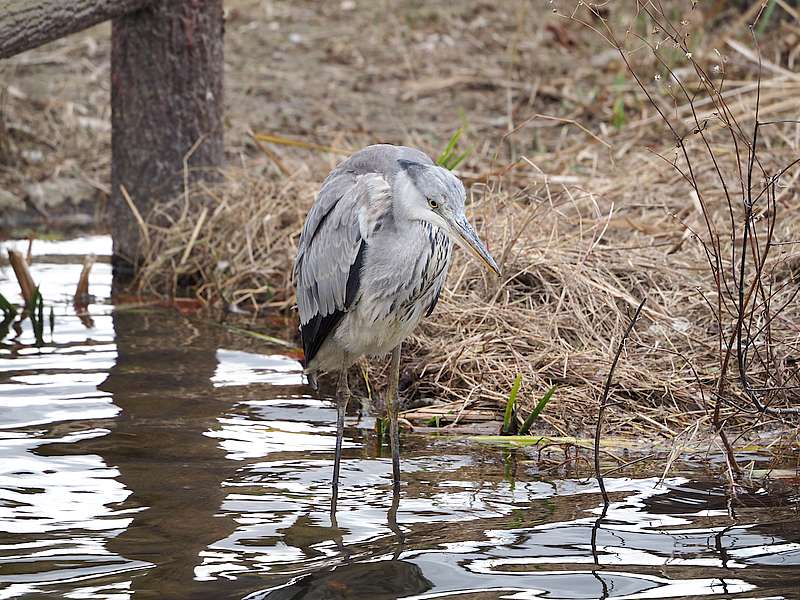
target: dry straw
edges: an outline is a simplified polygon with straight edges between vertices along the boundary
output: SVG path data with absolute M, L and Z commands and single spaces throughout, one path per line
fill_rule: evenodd
M 760 296 L 748 318 L 749 332 L 771 323 L 769 339 L 753 335 L 754 352 L 769 343 L 770 368 L 750 372 L 751 380 L 764 388 L 780 384 L 780 392 L 770 395 L 771 408 L 797 407 L 800 387 L 800 302 L 795 299 L 800 280 L 800 216 L 796 169 L 785 172 L 772 186 L 773 196 L 753 216 L 726 195 L 719 176 L 739 186 L 742 160 L 727 126 L 719 120 L 713 95 L 691 67 L 699 61 L 724 64 L 726 119 L 746 129 L 754 124 L 755 106 L 759 104 L 761 121 L 795 120 L 800 78 L 787 70 L 761 69 L 735 43 L 726 46 L 739 60 L 735 66 L 710 49 L 684 53 L 662 70 L 658 59 L 638 50 L 635 67 L 662 74 L 623 91 L 625 112 L 617 130 L 589 127 L 570 116 L 533 114 L 530 120 L 511 126 L 501 145 L 506 149 L 530 126 L 549 151 L 496 162 L 486 153 L 473 155 L 463 175 L 471 185 L 469 215 L 503 269 L 503 278 L 494 279 L 458 252 L 438 308 L 405 346 L 403 385 L 409 398 L 462 402 L 460 414 L 478 407 L 503 407 L 517 374 L 524 375 L 519 398 L 522 417 L 554 383 L 559 389 L 540 419 L 562 435 L 586 435 L 592 428 L 613 354 L 641 298 L 649 299 L 616 367 L 607 410 L 607 432 L 678 438 L 687 448 L 702 428 L 710 431 L 716 405 L 723 426 L 751 438 L 760 431 L 791 431 L 793 415 L 756 411 L 734 368 L 724 376 L 724 394 L 719 395 L 721 341 L 730 333 L 731 296 L 709 264 L 709 243 L 713 245 L 720 269 L 732 274 L 742 251 L 738 226 L 749 218 L 762 241 L 769 223 L 770 252 L 757 270 L 745 274 L 758 279 Z M 151 242 L 139 282 L 145 290 L 174 294 L 185 285 L 208 304 L 254 311 L 290 311 L 293 303 L 290 273 L 299 229 L 321 180 L 294 166 L 284 153 L 279 174 L 268 179 L 231 169 L 221 187 L 196 190 L 147 218 Z M 763 129 L 758 143 L 760 172 L 775 174 L 800 154 L 800 125 L 786 121 Z M 645 97 L 649 93 L 669 107 L 669 117 L 689 130 L 678 150 Z M 556 91 L 562 99 L 576 97 L 567 77 Z M 696 185 L 690 185 L 680 171 L 690 163 Z M 676 77 L 693 93 L 687 98 L 680 95 Z M 309 172 L 326 173 L 331 163 L 326 161 Z M 588 34 L 579 27 L 568 34 L 578 40 Z M 706 230 L 734 233 L 707 239 Z M 370 377 L 380 380 L 381 368 L 371 367 Z M 539 129 L 543 121 L 560 128 Z M 304 155 L 306 165 L 320 157 Z M 770 307 L 783 309 L 770 319 Z M 787 440 L 768 432 L 766 438 Z
M 648 304 L 616 370 L 609 411 L 611 429 L 620 432 L 658 432 L 672 436 L 699 420 L 710 418 L 708 396 L 718 362 L 714 316 L 706 304 L 715 300 L 703 248 L 690 231 L 700 218 L 687 188 L 676 181 L 667 167 L 655 167 L 648 155 L 641 153 L 621 177 L 589 177 L 582 186 L 551 186 L 547 177 L 524 190 L 509 191 L 505 184 L 473 188 L 470 217 L 501 263 L 503 279 L 493 279 L 459 252 L 455 259 L 446 289 L 434 314 L 405 347 L 407 394 L 439 400 L 461 399 L 466 405 L 488 402 L 502 407 L 517 373 L 523 373 L 523 414 L 552 384 L 559 383 L 559 391 L 542 418 L 562 434 L 584 433 L 591 427 L 613 351 L 640 298 L 648 296 Z M 302 220 L 316 192 L 316 183 L 291 179 L 274 182 L 231 170 L 223 187 L 195 192 L 208 204 L 201 210 L 184 210 L 183 197 L 150 217 L 151 245 L 139 280 L 143 290 L 174 294 L 186 283 L 207 303 L 252 311 L 289 310 L 293 303 L 290 269 Z M 797 279 L 800 264 L 795 246 L 785 244 L 769 259 L 777 277 Z M 800 343 L 800 305 L 794 304 L 782 316 L 787 347 Z M 781 220 L 775 239 L 790 241 L 800 232 L 800 213 L 791 211 Z M 722 219 L 725 208 L 718 197 L 715 210 Z M 733 391 L 730 405 L 746 401 Z M 515 177 L 524 181 L 527 174 L 518 170 Z M 787 285 L 776 300 L 792 291 Z

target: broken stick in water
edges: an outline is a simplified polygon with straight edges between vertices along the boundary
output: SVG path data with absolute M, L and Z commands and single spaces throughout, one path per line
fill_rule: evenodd
M 28 268 L 28 264 L 21 252 L 14 250 L 8 250 L 8 257 L 20 287 L 22 297 L 26 306 L 30 305 L 34 297 L 36 290 L 36 286 Z

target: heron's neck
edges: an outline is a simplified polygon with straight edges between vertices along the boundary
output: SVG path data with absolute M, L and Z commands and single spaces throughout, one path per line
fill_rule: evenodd
M 420 198 L 419 192 L 410 179 L 405 173 L 400 173 L 396 178 L 392 196 L 392 215 L 395 223 L 399 230 L 403 231 L 408 229 L 410 225 L 420 224 L 425 221 L 425 215 L 424 210 L 420 208 L 424 205 L 424 199 Z

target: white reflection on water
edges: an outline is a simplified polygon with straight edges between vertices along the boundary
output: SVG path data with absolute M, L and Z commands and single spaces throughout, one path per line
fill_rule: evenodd
M 651 575 L 609 571 L 603 571 L 602 576 L 617 585 L 625 584 L 627 578 L 632 584 L 647 588 L 638 592 L 619 594 L 610 593 L 602 597 L 608 600 L 656 600 L 666 598 L 678 598 L 693 597 L 698 595 L 737 594 L 753 590 L 757 587 L 737 579 L 725 580 L 713 578 L 709 579 L 704 578 L 685 580 L 669 579 Z M 503 593 L 498 598 L 505 600 L 540 600 L 544 598 L 562 598 L 567 599 L 586 598 L 597 598 L 589 592 L 583 594 L 563 595 L 548 588 L 536 589 L 501 586 L 484 588 L 480 591 Z M 429 600 L 447 598 L 456 599 L 475 592 L 470 589 L 464 589 L 407 596 L 403 600 Z M 572 577 L 575 587 L 582 588 L 579 580 L 584 579 L 590 582 L 596 577 L 591 571 L 570 571 L 568 575 Z M 542 578 L 565 576 L 564 572 L 539 572 Z M 256 599 L 251 596 L 244 600 Z
M 55 306 L 56 316 L 66 316 L 74 313 L 71 305 L 82 268 L 81 264 L 60 264 L 35 262 L 29 266 L 31 274 L 48 304 L 59 303 Z M 111 264 L 97 263 L 92 267 L 89 292 L 97 298 L 108 298 L 111 293 Z M 0 272 L 0 292 L 12 301 L 19 302 L 19 289 L 10 267 L 4 267 Z M 91 306 L 93 315 L 110 313 L 111 305 L 95 304 Z M 106 333 L 102 336 L 108 341 L 113 341 L 113 331 L 105 327 L 98 327 L 96 331 Z M 57 331 L 73 331 L 78 328 L 63 324 L 59 320 L 60 326 Z M 62 339 L 57 341 L 67 341 Z
M 45 240 L 37 239 L 33 241 L 31 254 L 35 257 L 48 256 L 82 256 L 90 254 L 94 254 L 99 257 L 101 256 L 110 257 L 112 253 L 112 241 L 109 235 L 92 235 L 79 237 L 67 240 Z M 28 253 L 29 240 L 10 240 L 2 242 L 5 248 L 16 250 L 24 254 Z
M 119 475 L 118 469 L 108 466 L 100 456 L 89 454 L 58 456 L 43 456 L 36 453 L 37 448 L 54 443 L 68 444 L 108 434 L 108 430 L 88 429 L 61 437 L 21 437 L 0 439 L 0 535 L 0 586 L 5 586 L 0 598 L 43 593 L 47 585 L 100 577 L 146 567 L 146 563 L 126 560 L 109 551 L 106 546 L 109 539 L 118 535 L 131 523 L 133 510 L 115 508 L 130 496 L 130 491 L 116 479 Z M 104 593 L 90 596 L 68 595 L 63 597 L 128 598 Z M 90 593 L 76 584 L 75 594 Z M 116 591 L 127 589 L 129 585 L 114 584 Z
M 696 520 L 725 516 L 704 509 L 705 498 L 695 499 L 696 513 L 662 514 L 647 503 L 688 482 L 678 477 L 659 487 L 654 479 L 608 479 L 609 490 L 625 497 L 612 505 L 600 528 L 596 528 L 599 498 L 594 483 L 578 481 L 499 480 L 497 463 L 483 463 L 491 449 L 427 437 L 423 447 L 403 454 L 404 484 L 396 519 L 407 540 L 401 545 L 387 515 L 392 501 L 389 458 L 374 449 L 374 437 L 348 425 L 337 526 L 333 529 L 328 512 L 335 415 L 332 403 L 301 395 L 275 399 L 266 386 L 293 386 L 302 383 L 301 367 L 293 359 L 220 348 L 213 377 L 214 397 L 198 397 L 196 402 L 214 402 L 209 418 L 197 432 L 214 439 L 225 454 L 218 462 L 233 466 L 196 493 L 215 494 L 219 481 L 226 493 L 217 514 L 197 526 L 214 532 L 197 545 L 221 537 L 200 551 L 194 569 L 197 598 L 215 581 L 252 587 L 258 573 L 282 590 L 331 571 L 341 585 L 358 586 L 361 580 L 346 570 L 397 557 L 433 587 L 428 593 L 408 592 L 404 598 L 457 598 L 466 594 L 518 599 L 602 597 L 639 599 L 741 593 L 755 588 L 743 578 L 756 567 L 800 565 L 800 545 L 747 523 L 700 527 Z M 70 300 L 81 265 L 47 262 L 47 256 L 79 254 L 109 245 L 106 238 L 33 246 L 42 261 L 32 267 L 49 303 L 55 303 L 56 328 L 52 344 L 40 349 L 9 344 L 0 348 L 0 588 L 0 599 L 49 593 L 58 597 L 129 599 L 133 578 L 152 565 L 110 552 L 108 542 L 124 532 L 136 534 L 132 521 L 137 490 L 124 486 L 117 467 L 77 444 L 109 433 L 120 413 L 110 394 L 97 389 L 118 359 L 109 304 L 110 267 L 95 264 L 90 289 L 99 299 L 90 306 L 95 325 L 89 329 L 74 315 Z M 16 284 L 4 268 L 0 292 L 17 299 Z M 177 428 L 191 426 L 166 409 L 163 425 Z M 168 504 L 161 518 L 181 519 L 181 506 Z M 163 396 L 163 390 L 142 388 L 142 401 Z M 142 456 L 151 459 L 157 488 L 159 461 L 143 447 Z M 209 457 L 201 453 L 184 459 L 213 467 Z M 20 341 L 29 344 L 34 338 L 27 327 Z M 721 579 L 731 568 L 741 579 Z M 230 528 L 213 526 L 217 520 L 232 521 Z M 158 582 L 144 581 L 158 597 Z M 611 570 L 592 571 L 592 563 Z M 268 597 L 270 589 L 250 597 Z M 725 547 L 724 561 L 716 545 Z
M 470 455 L 441 454 L 436 450 L 425 456 L 404 456 L 403 467 L 405 483 L 396 519 L 405 533 L 447 525 L 447 538 L 423 550 L 406 549 L 394 558 L 416 566 L 436 591 L 408 598 L 442 598 L 497 591 L 505 598 L 599 598 L 601 586 L 609 586 L 608 598 L 638 599 L 742 593 L 756 588 L 744 580 L 705 576 L 704 568 L 742 568 L 755 564 L 743 559 L 752 552 L 791 564 L 799 563 L 795 544 L 749 532 L 750 525 L 693 527 L 696 519 L 711 517 L 702 500 L 689 499 L 685 505 L 697 504 L 696 513 L 655 514 L 647 503 L 657 497 L 677 493 L 689 480 L 677 476 L 660 485 L 657 479 L 614 478 L 606 481 L 610 494 L 623 494 L 625 499 L 612 503 L 600 527 L 596 527 L 600 507 L 578 510 L 579 516 L 538 523 L 521 516 L 524 526 L 507 528 L 509 516 L 551 502 L 569 505 L 569 499 L 590 495 L 597 501 L 599 491 L 593 481 L 482 481 L 468 478 L 473 464 Z M 336 536 L 332 534 L 328 510 L 331 458 L 308 458 L 323 448 L 312 432 L 324 432 L 332 448 L 333 427 L 316 425 L 315 419 L 332 424 L 334 414 L 329 403 L 327 421 L 319 414 L 308 420 L 298 412 L 326 410 L 310 398 L 242 403 L 240 415 L 228 415 L 213 434 L 233 459 L 258 458 L 261 452 L 275 453 L 271 459 L 245 465 L 225 486 L 235 489 L 224 501 L 220 512 L 239 523 L 235 532 L 208 547 L 194 573 L 198 581 L 232 578 L 243 572 L 262 572 L 276 578 L 325 572 L 332 567 L 344 568 L 357 562 L 389 558 L 395 533 L 386 518 L 391 501 L 389 460 L 347 456 L 343 466 Z M 667 577 L 617 570 L 588 571 L 585 565 L 612 567 L 699 569 L 694 577 Z M 348 583 L 347 570 L 330 577 Z M 716 545 L 720 543 L 729 551 L 724 561 Z M 480 527 L 497 519 L 504 528 Z M 380 542 L 378 554 L 363 553 Z M 547 565 L 559 565 L 558 572 L 541 568 Z M 269 598 L 267 590 L 251 598 Z M 292 588 L 291 582 L 272 590 Z
M 131 494 L 116 478 L 119 474 L 118 469 L 107 466 L 101 457 L 94 455 L 42 456 L 33 452 L 39 445 L 56 443 L 72 443 L 108 434 L 108 430 L 93 430 L 58 438 L 0 439 L 0 531 L 8 533 L 39 533 L 78 528 L 88 531 L 117 529 L 126 527 L 131 519 L 108 506 L 123 501 Z
M 285 356 L 256 354 L 247 352 L 224 349 L 218 349 L 216 353 L 218 364 L 214 375 L 211 381 L 215 387 L 232 386 L 237 386 L 261 383 L 276 385 L 299 385 L 303 384 L 302 369 L 299 362 Z
M 71 582 L 71 589 L 58 596 L 66 598 L 130 599 L 130 579 L 98 585 L 86 585 L 81 582 L 148 567 L 147 563 L 128 560 L 109 551 L 106 544 L 129 526 L 137 509 L 118 508 L 132 494 L 118 479 L 120 472 L 95 453 L 51 454 L 47 451 L 53 444 L 69 445 L 107 435 L 110 430 L 93 425 L 99 420 L 114 419 L 120 412 L 109 394 L 98 389 L 117 359 L 110 305 L 104 303 L 110 294 L 111 265 L 96 262 L 90 278 L 90 291 L 97 300 L 88 307 L 95 325 L 88 329 L 72 308 L 72 297 L 82 266 L 77 258 L 73 264 L 51 263 L 48 257 L 93 253 L 100 256 L 111 254 L 110 237 L 96 236 L 62 242 L 34 241 L 33 248 L 34 263 L 29 268 L 43 295 L 47 311 L 52 305 L 55 325 L 52 337 L 46 325 L 45 346 L 37 349 L 29 321 L 24 322 L 22 335 L 0 348 L 0 589 L 0 599 L 44 595 L 51 586 Z M 18 286 L 9 266 L 0 269 L 0 293 L 13 302 L 21 303 Z M 28 241 L 5 242 L 5 246 L 27 252 Z

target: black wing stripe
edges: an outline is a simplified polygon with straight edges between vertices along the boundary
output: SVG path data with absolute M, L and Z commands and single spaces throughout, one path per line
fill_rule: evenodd
M 349 308 L 356 299 L 360 288 L 361 272 L 366 244 L 362 240 L 354 262 L 350 268 L 346 285 L 345 310 L 336 310 L 331 314 L 324 316 L 317 314 L 304 325 L 301 325 L 301 334 L 305 358 L 303 367 L 307 367 L 316 355 L 324 342 L 335 330 Z
M 425 315 L 425 317 L 429 317 L 434 310 L 438 302 L 441 290 L 441 288 L 437 289 Z
M 346 285 L 345 305 L 345 309 L 349 309 L 352 304 L 355 300 L 360 287 L 361 271 L 363 265 L 364 253 L 367 243 L 362 241 L 353 264 L 350 268 Z
M 322 344 L 336 327 L 344 316 L 346 312 L 337 310 L 330 314 L 324 317 L 318 314 L 314 316 L 311 320 L 304 325 L 301 325 L 301 333 L 305 359 L 303 363 L 304 369 L 314 359 Z

